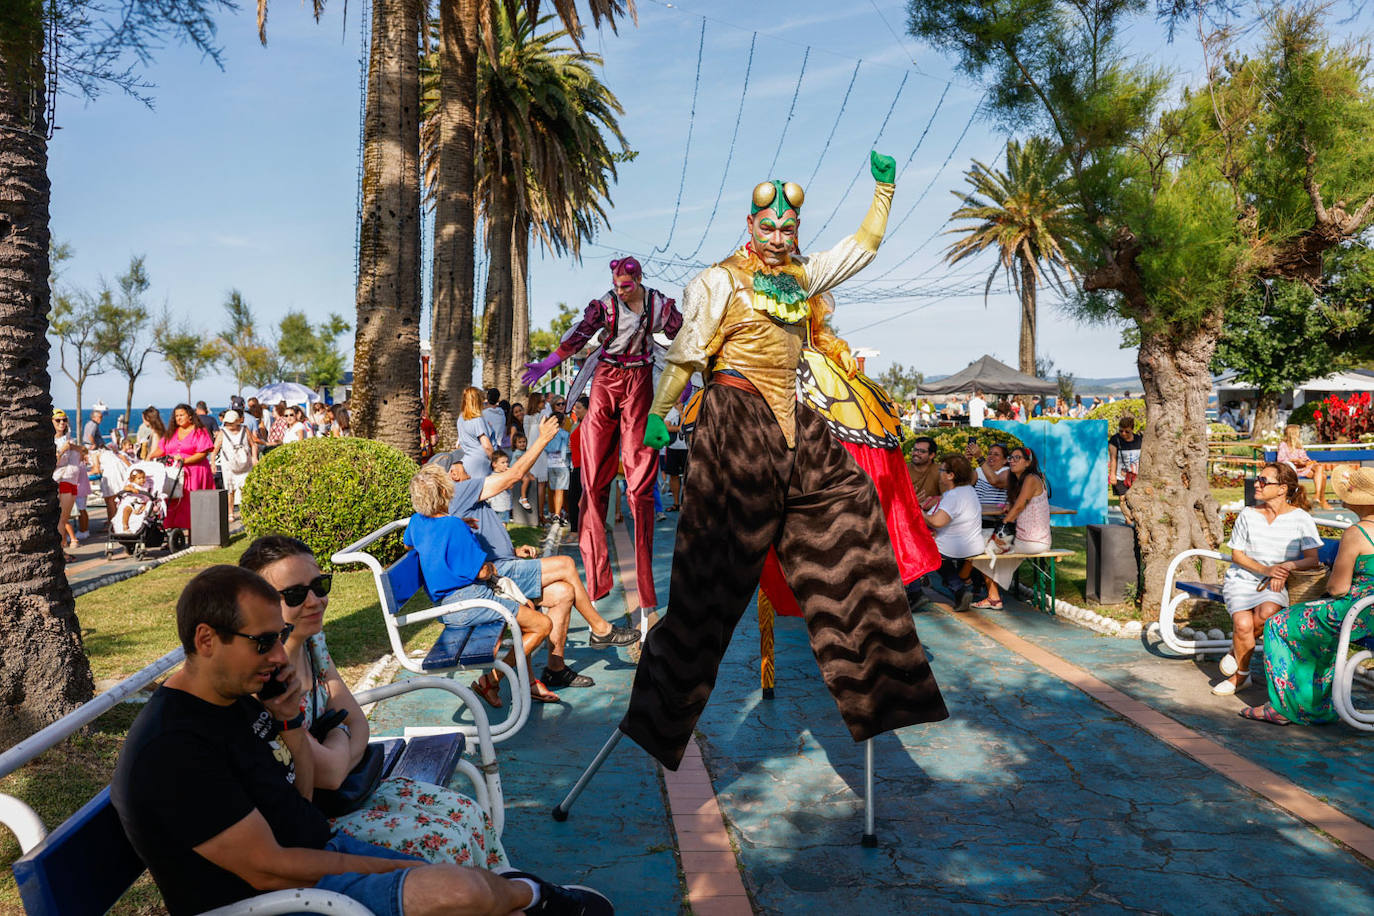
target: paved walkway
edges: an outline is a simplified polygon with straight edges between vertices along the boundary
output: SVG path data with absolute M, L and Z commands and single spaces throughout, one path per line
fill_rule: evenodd
M 569 660 L 599 682 L 588 690 L 563 690 L 560 706 L 537 706 L 523 733 L 498 748 L 508 805 L 506 841 L 514 862 L 563 880 L 583 880 L 612 890 L 622 913 L 684 913 L 690 888 L 692 913 L 802 913 L 1019 911 L 1221 913 L 1367 913 L 1374 886 L 1370 861 L 1314 828 L 1323 799 L 1345 816 L 1346 841 L 1358 847 L 1374 835 L 1374 761 L 1369 738 L 1344 727 L 1279 729 L 1247 722 L 1234 715 L 1246 698 L 1213 698 L 1208 690 L 1216 666 L 1160 657 L 1137 642 L 1103 638 L 1020 606 L 982 616 L 925 611 L 916 620 L 953 715 L 947 722 L 901 730 L 875 740 L 878 849 L 862 849 L 862 748 L 851 741 L 819 677 L 799 619 L 777 621 L 777 699 L 764 701 L 759 690 L 757 624 L 748 611 L 727 652 L 713 698 L 698 726 L 698 744 L 710 788 L 686 767 L 665 786 L 662 770 L 630 742 L 623 741 L 562 825 L 547 814 L 620 720 L 634 668 L 626 657 L 586 649 L 585 628 L 574 625 Z M 379 706 L 378 731 L 452 720 L 449 705 L 419 698 Z M 656 572 L 666 602 L 673 517 L 656 532 Z M 747 898 L 729 886 L 720 853 L 732 849 Z M 1257 785 L 1288 805 L 1283 809 L 1213 768 L 1245 781 L 1267 772 Z M 608 617 L 625 609 L 620 587 L 599 604 Z M 729 833 L 711 832 L 711 817 L 723 817 Z

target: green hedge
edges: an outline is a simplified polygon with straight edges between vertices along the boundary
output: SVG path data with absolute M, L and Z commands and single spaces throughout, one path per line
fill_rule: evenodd
M 1109 421 L 1108 428 L 1111 435 L 1117 431 L 1119 421 L 1123 416 L 1130 415 L 1135 419 L 1135 432 L 1142 435 L 1146 428 L 1144 400 L 1140 398 L 1132 398 L 1103 403 L 1089 411 L 1086 416 L 1087 419 L 1104 419 Z
M 1302 426 L 1315 426 L 1314 412 L 1321 407 L 1321 401 L 1309 401 L 1293 409 L 1288 418 L 1287 423 Z
M 407 483 L 418 468 L 413 460 L 387 444 L 359 438 L 319 438 L 283 445 L 267 453 L 247 477 L 243 494 L 243 518 L 252 538 L 274 533 L 287 534 L 301 539 L 310 546 L 323 570 L 331 569 L 330 555 L 385 524 L 412 514 Z M 404 550 L 399 533 L 373 545 L 370 551 L 386 564 L 398 558 Z
M 959 426 L 915 430 L 902 444 L 903 455 L 909 456 L 916 437 L 929 436 L 936 441 L 936 456 L 957 452 L 961 455 L 970 436 L 975 437 L 985 451 L 993 443 L 1002 443 L 1010 449 L 1024 445 L 1019 438 L 1003 430 L 987 427 L 971 427 Z

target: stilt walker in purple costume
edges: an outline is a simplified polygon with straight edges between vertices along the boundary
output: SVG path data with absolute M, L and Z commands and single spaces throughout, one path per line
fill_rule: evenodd
M 796 184 L 770 180 L 755 187 L 745 247 L 695 277 L 684 290 L 683 325 L 667 355 L 646 427 L 645 444 L 658 449 L 669 442 L 664 419 L 695 371 L 708 379 L 691 447 L 666 618 L 650 630 L 635 678 L 629 708 L 618 728 L 670 769 L 676 769 L 711 693 L 726 646 L 758 583 L 769 547 L 775 547 L 783 571 L 802 608 L 822 675 L 856 743 L 897 727 L 945 719 L 948 713 L 913 624 L 879 499 L 870 478 L 828 431 L 822 417 L 796 398 L 797 371 L 811 306 L 809 300 L 845 281 L 873 260 L 883 236 L 894 190 L 895 160 L 873 152 L 870 166 L 876 185 L 872 205 L 858 231 L 828 251 L 804 257 L 795 254 L 803 190 Z
M 651 563 L 654 514 L 652 486 L 657 467 L 657 449 L 645 445 L 645 425 L 653 393 L 655 352 L 654 332 L 674 338 L 683 322 L 674 300 L 642 284 L 642 268 L 632 256 L 610 262 L 614 288 L 588 304 L 580 321 L 566 334 L 555 351 L 542 360 L 526 364 L 523 382 L 529 387 L 565 359 L 579 351 L 597 331 L 604 331 L 603 342 L 587 362 L 594 364 L 587 416 L 582 420 L 581 449 L 582 499 L 579 509 L 579 543 L 591 598 L 599 599 L 611 591 L 612 581 L 605 530 L 608 494 L 622 460 L 627 484 L 627 498 L 633 523 L 638 594 L 641 608 L 651 610 L 658 607 Z M 570 391 L 569 403 L 578 395 Z

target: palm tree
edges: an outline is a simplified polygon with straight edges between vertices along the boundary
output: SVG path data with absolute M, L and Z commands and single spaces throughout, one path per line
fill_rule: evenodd
M 495 58 L 496 14 L 503 10 L 511 16 L 519 9 L 532 21 L 538 21 L 540 0 L 450 0 L 440 6 L 440 93 L 436 112 L 438 136 L 432 335 L 433 377 L 431 415 L 443 437 L 451 438 L 456 432 L 457 395 L 471 383 L 473 312 L 473 253 L 476 240 L 476 160 L 478 48 L 483 47 L 491 58 Z M 634 0 L 586 0 L 596 28 L 605 20 L 614 31 L 616 15 L 634 14 Z M 583 32 L 575 0 L 553 0 L 555 14 L 577 43 Z
M 951 264 L 993 248 L 999 256 L 987 279 L 984 301 L 999 270 L 1005 271 L 1021 299 L 1019 371 L 1035 376 L 1037 291 L 1042 282 L 1042 262 L 1061 291 L 1065 289 L 1060 270 L 1074 277 L 1071 263 L 1081 237 L 1075 209 L 1066 190 L 1066 159 L 1046 138 L 1032 137 L 1024 145 L 1012 139 L 1006 146 L 1006 171 L 993 170 L 976 159 L 964 175 L 972 191 L 955 193 L 962 205 L 949 218 L 974 222 L 947 231 L 965 236 L 948 247 L 946 258 Z
M 531 233 L 550 251 L 579 255 L 581 241 L 607 220 L 603 204 L 615 175 L 614 153 L 608 143 L 611 138 L 626 146 L 616 118 L 622 109 L 612 92 L 596 78 L 593 67 L 602 61 L 595 55 L 579 54 L 556 43 L 569 35 L 565 30 L 535 35 L 551 18 L 533 23 L 519 11 L 512 17 L 497 17 L 498 53 L 494 59 L 483 54 L 479 63 L 478 198 L 486 218 L 489 269 L 485 300 L 484 383 L 512 393 L 520 387 L 519 370 L 528 353 L 529 327 L 526 277 Z

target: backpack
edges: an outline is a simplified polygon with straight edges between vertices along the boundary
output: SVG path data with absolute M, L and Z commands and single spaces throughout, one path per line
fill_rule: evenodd
M 221 451 L 221 458 L 224 468 L 231 474 L 243 474 L 251 470 L 251 452 L 248 446 L 246 429 L 241 429 L 236 443 L 227 430 L 222 430 L 224 446 Z

